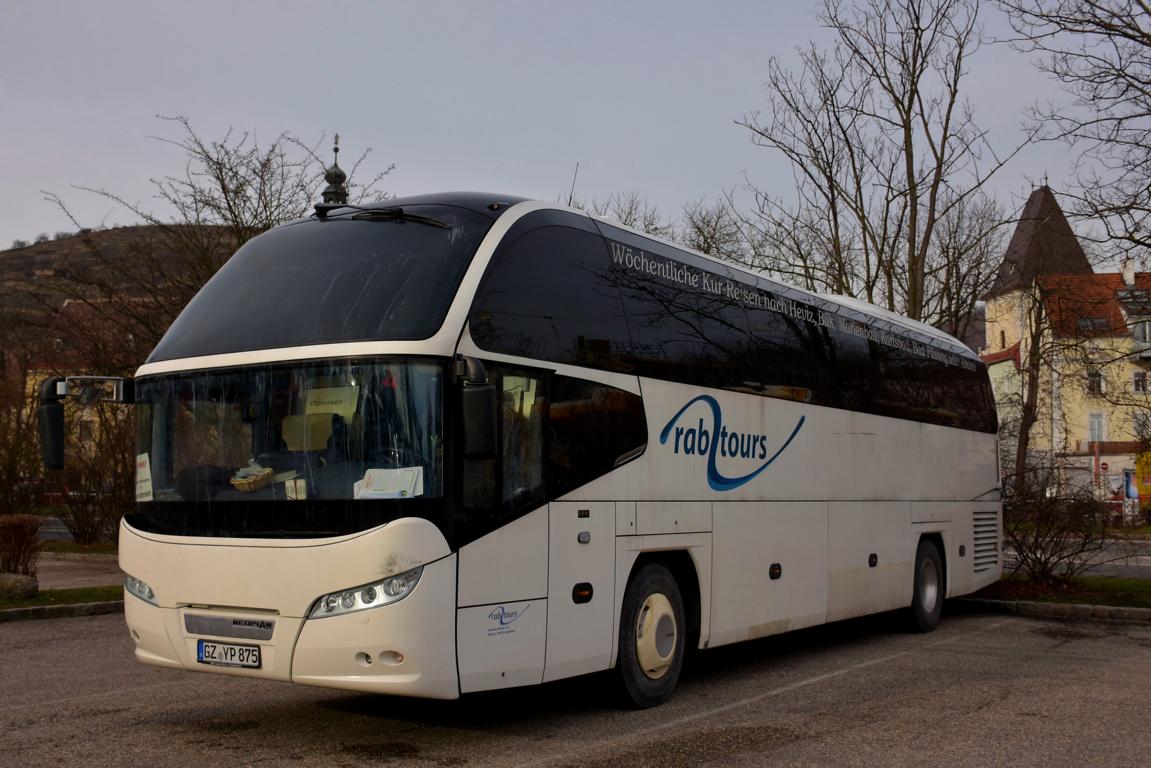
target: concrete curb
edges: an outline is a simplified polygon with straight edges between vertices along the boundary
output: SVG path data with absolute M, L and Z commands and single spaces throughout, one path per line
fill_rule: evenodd
M 92 553 L 56 552 L 42 552 L 38 557 L 42 560 L 74 561 L 83 562 L 110 562 L 114 563 L 118 561 L 118 554 L 114 553 Z
M 88 603 L 38 606 L 0 610 L 0 623 L 23 620 L 61 618 L 120 613 L 124 611 L 124 602 L 120 600 Z
M 1047 602 L 1015 600 L 1011 601 L 970 598 L 961 598 L 959 602 L 993 611 L 1035 618 L 1090 620 L 1117 622 L 1151 623 L 1151 609 L 1145 608 Z

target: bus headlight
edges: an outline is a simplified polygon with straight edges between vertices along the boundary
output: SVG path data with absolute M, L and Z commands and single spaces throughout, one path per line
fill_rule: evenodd
M 158 602 L 154 591 L 148 584 L 130 575 L 125 575 L 124 584 L 125 590 L 136 597 L 152 605 L 158 606 Z
M 422 565 L 408 571 L 371 583 L 346 590 L 323 595 L 314 602 L 307 617 L 311 619 L 345 614 L 397 602 L 409 595 L 418 582 L 422 571 Z

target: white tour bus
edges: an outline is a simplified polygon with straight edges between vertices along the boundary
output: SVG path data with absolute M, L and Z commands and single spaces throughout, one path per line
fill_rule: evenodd
M 451 699 L 464 693 L 538 683 L 614 668 L 630 701 L 646 707 L 669 696 L 689 647 L 708 648 L 871 613 L 904 608 L 913 626 L 927 632 L 939 622 L 944 597 L 966 594 L 999 579 L 1000 502 L 994 405 L 985 367 L 962 343 L 930 327 L 853 300 L 811 294 L 561 206 L 495 195 L 465 193 L 410 197 L 367 206 L 318 206 L 317 216 L 270 230 L 241 247 L 189 304 L 121 395 L 136 404 L 138 505 L 123 518 L 118 551 L 126 580 L 125 616 L 138 660 L 154 665 L 389 694 Z M 42 400 L 50 412 L 69 387 L 52 383 Z M 46 417 L 49 444 L 58 433 L 57 413 Z

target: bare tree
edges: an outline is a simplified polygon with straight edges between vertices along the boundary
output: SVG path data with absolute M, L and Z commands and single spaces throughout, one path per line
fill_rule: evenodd
M 764 270 L 762 239 L 754 226 L 744 219 L 732 203 L 730 193 L 726 193 L 723 199 L 710 204 L 699 201 L 688 204 L 684 208 L 679 228 L 678 238 L 685 246 L 714 257 L 742 265 L 757 270 Z
M 1007 216 L 999 202 L 981 193 L 962 198 L 956 205 L 948 205 L 946 215 L 940 219 L 925 267 L 926 273 L 925 317 L 930 318 L 936 326 L 960 339 L 965 339 L 975 319 L 976 305 L 990 291 L 996 278 L 997 268 L 1004 252 Z
M 1085 573 L 1096 565 L 1125 560 L 1122 548 L 1115 552 L 1108 552 L 1106 548 L 1119 533 L 1111 523 L 1106 504 L 1095 498 L 1085 488 L 1064 494 L 1032 493 L 1011 498 L 1005 507 L 1004 534 L 1014 572 L 1022 572 L 1033 582 L 1053 586 L 1060 586 Z
M 875 266 L 883 264 L 890 237 L 876 242 L 865 211 L 877 186 L 866 180 L 883 164 L 882 155 L 889 148 L 886 142 L 877 144 L 863 129 L 869 91 L 844 48 L 837 47 L 827 54 L 812 46 L 800 51 L 800 72 L 792 72 L 774 58 L 768 64 L 768 115 L 753 113 L 739 123 L 751 131 L 753 142 L 783 154 L 792 167 L 795 202 L 791 205 L 753 186 L 761 233 L 776 253 L 767 266 L 782 276 L 801 280 L 806 287 L 847 294 L 858 294 L 874 302 L 878 275 Z
M 973 301 L 957 299 L 964 286 L 941 286 L 958 272 L 939 267 L 953 252 L 956 238 L 940 247 L 939 230 L 951 216 L 953 226 L 971 219 L 972 199 L 1019 147 L 1000 155 L 993 147 L 963 95 L 968 61 L 981 48 L 978 0 L 859 0 L 849 5 L 839 0 L 824 0 L 820 19 L 835 35 L 835 43 L 827 52 L 811 45 L 799 51 L 800 67 L 793 72 L 776 59 L 769 62 L 767 113 L 751 113 L 741 121 L 757 144 L 780 153 L 791 163 L 794 179 L 794 200 L 785 200 L 753 188 L 761 230 L 778 252 L 772 267 L 825 291 L 854 295 L 928 322 L 948 321 L 940 313 Z M 963 239 L 978 239 L 981 229 L 975 226 Z
M 604 198 L 593 198 L 587 201 L 573 199 L 571 203 L 572 207 L 588 211 L 602 217 L 616 220 L 623 225 L 655 236 L 671 239 L 674 235 L 674 222 L 662 213 L 656 205 L 645 199 L 637 192 L 628 193 L 613 193 Z
M 1039 54 L 1038 65 L 1062 83 L 1071 104 L 1037 106 L 1031 111 L 1044 138 L 1063 141 L 1082 150 L 1076 169 L 1079 192 L 1072 194 L 1073 212 L 1101 221 L 1108 237 L 1131 251 L 1151 247 L 1151 141 L 1147 140 L 1151 125 L 1151 4 L 1116 0 L 998 0 L 1019 36 L 1014 42 L 1023 51 Z
M 232 253 L 252 237 L 276 225 L 308 215 L 319 196 L 326 164 L 317 153 L 325 137 L 308 144 L 285 132 L 268 143 L 261 143 L 253 134 L 228 131 L 220 141 L 207 140 L 197 133 L 187 117 L 162 117 L 179 128 L 177 136 L 157 139 L 179 150 L 183 158 L 184 173 L 151 179 L 155 196 L 169 211 L 155 212 L 106 189 L 80 188 L 116 204 L 147 226 L 119 248 L 109 247 L 100 233 L 81 227 L 62 199 L 54 193 L 45 193 L 46 199 L 58 206 L 75 226 L 96 267 L 55 281 L 56 294 L 46 299 L 55 303 L 60 298 L 85 305 L 84 322 L 98 321 L 145 350 L 154 346 L 177 314 Z M 381 197 L 380 184 L 394 166 L 389 165 L 360 184 L 353 179 L 369 153 L 368 149 L 354 162 L 348 177 L 354 201 Z M 138 349 L 129 354 L 138 363 Z M 83 328 L 70 329 L 82 335 Z
M 1046 486 L 1048 479 L 1038 482 L 1035 475 L 1037 468 L 1030 458 L 1034 431 L 1039 422 L 1041 407 L 1044 401 L 1052 408 L 1056 406 L 1042 385 L 1045 378 L 1049 381 L 1058 371 L 1057 352 L 1050 326 L 1050 318 L 1041 285 L 1034 283 L 1026 289 L 1018 293 L 1018 312 L 1022 320 L 1020 350 L 1021 385 L 1017 405 L 1013 403 L 1008 407 L 1016 416 L 1013 439 L 1005 440 L 1009 444 L 1014 443 L 1014 455 L 1004 462 L 1013 497 L 1024 498 L 1030 491 Z M 1049 433 L 1048 438 L 1051 444 L 1050 459 L 1054 458 L 1054 435 Z M 1049 473 L 1054 470 L 1049 460 L 1044 468 Z

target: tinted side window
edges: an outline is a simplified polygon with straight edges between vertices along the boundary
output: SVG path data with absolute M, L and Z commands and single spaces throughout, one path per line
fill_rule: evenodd
M 640 454 L 647 441 L 645 416 L 641 397 L 603 384 L 554 375 L 550 408 L 548 452 L 549 496 L 555 498 L 605 474 L 621 463 Z
M 637 374 L 682 382 L 834 405 L 842 399 L 829 369 L 830 339 L 826 329 L 789 313 L 796 301 L 775 291 L 747 283 L 744 278 L 720 265 L 670 246 L 600 223 L 608 244 L 613 279 L 620 288 L 632 343 L 629 360 Z M 817 309 L 803 305 L 812 318 L 817 316 Z
M 461 546 L 486 534 L 546 502 L 544 442 L 547 407 L 548 376 L 540 372 L 509 368 L 493 363 L 486 366 L 489 380 L 494 384 L 498 422 L 498 449 L 493 459 L 462 459 L 460 478 L 461 507 L 453 517 L 452 546 Z
M 831 339 L 830 367 L 841 391 L 843 407 L 872 413 L 874 393 L 878 382 L 875 364 L 872 354 L 872 342 L 855 335 L 839 333 L 834 335 Z
M 833 338 L 828 329 L 810 324 L 768 309 L 748 308 L 749 327 L 755 340 L 748 351 L 745 361 L 748 372 L 762 394 L 831 406 L 842 406 L 844 385 L 841 371 L 837 365 L 837 352 Z
M 473 303 L 469 319 L 472 336 L 481 348 L 503 353 L 609 369 L 619 369 L 621 345 L 626 345 L 627 331 L 618 289 L 611 283 L 604 241 L 596 234 L 564 226 L 549 225 L 529 230 L 499 248 Z
M 944 404 L 956 426 L 988 432 L 996 432 L 998 426 L 995 412 L 993 396 L 990 389 L 990 383 L 984 369 L 970 370 L 959 370 L 936 363 L 931 372 L 931 384 L 936 391 L 939 401 Z
M 542 502 L 544 497 L 543 464 L 543 426 L 547 405 L 544 380 L 540 375 L 515 371 L 505 371 L 501 378 L 500 426 L 502 449 L 502 499 L 505 512 L 512 514 L 526 507 Z
M 628 333 L 624 356 L 630 369 L 642 376 L 664 378 L 718 388 L 739 388 L 746 378 L 745 362 L 747 353 L 755 344 L 744 308 L 719 295 L 685 290 L 677 284 L 648 275 L 638 275 L 633 271 L 616 268 L 609 273 L 624 302 Z M 619 247 L 618 243 L 608 243 L 612 247 Z
M 924 422 L 994 432 L 997 425 L 984 368 L 919 342 L 880 318 L 847 318 L 836 306 L 734 271 L 673 247 L 600 223 L 605 239 L 588 230 L 589 224 L 569 214 L 538 212 L 518 222 L 494 258 L 468 317 L 473 337 L 482 349 L 708 387 L 727 389 Z

